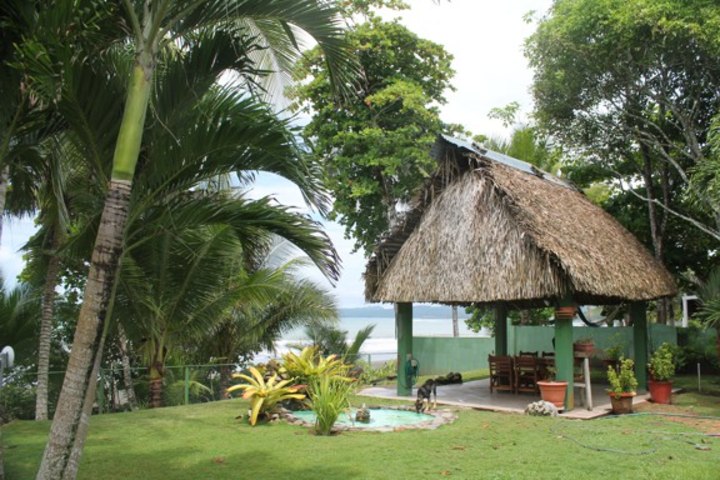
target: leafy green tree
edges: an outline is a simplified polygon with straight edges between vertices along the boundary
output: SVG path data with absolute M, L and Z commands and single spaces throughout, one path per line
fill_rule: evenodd
M 355 238 L 355 248 L 368 253 L 378 238 L 396 223 L 403 205 L 436 167 L 428 152 L 438 134 L 445 128 L 439 117 L 438 106 L 445 102 L 444 92 L 450 88 L 452 56 L 439 45 L 419 37 L 396 21 L 386 22 L 373 13 L 373 2 L 350 2 L 350 14 L 359 12 L 365 15 L 363 23 L 353 24 L 348 34 L 348 42 L 357 53 L 361 67 L 361 81 L 350 99 L 339 103 L 331 88 L 331 77 L 323 65 L 320 50 L 313 50 L 299 63 L 295 75 L 301 83 L 289 92 L 297 108 L 312 116 L 304 131 L 304 136 L 313 153 L 323 159 L 325 169 L 325 180 L 335 199 L 331 216 L 345 226 L 345 236 Z
M 655 254 L 662 259 L 668 214 L 675 216 L 720 240 L 720 204 L 704 186 L 714 176 L 699 182 L 693 178 L 713 161 L 708 141 L 710 121 L 718 112 L 720 72 L 720 13 L 715 2 L 704 0 L 683 1 L 677 0 L 558 0 L 527 44 L 526 54 L 536 71 L 533 88 L 538 122 L 561 141 L 566 149 L 608 169 L 627 191 L 646 202 Z M 682 190 L 684 202 L 671 204 L 669 194 Z M 696 203 L 706 215 L 697 216 Z M 635 188 L 640 183 L 645 189 Z

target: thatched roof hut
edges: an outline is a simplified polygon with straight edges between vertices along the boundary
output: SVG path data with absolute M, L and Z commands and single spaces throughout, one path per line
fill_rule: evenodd
M 509 302 L 518 307 L 542 306 L 571 294 L 578 304 L 612 304 L 627 301 L 643 301 L 674 295 L 676 287 L 670 274 L 631 233 L 572 186 L 523 162 L 443 135 L 432 150 L 440 165 L 399 225 L 379 243 L 366 268 L 366 299 L 373 302 L 431 302 L 456 304 Z

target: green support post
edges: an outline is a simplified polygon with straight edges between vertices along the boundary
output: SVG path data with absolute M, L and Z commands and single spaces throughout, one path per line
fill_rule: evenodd
M 184 369 L 184 404 L 187 405 L 189 404 L 189 397 L 190 377 L 190 372 L 187 366 Z
M 573 341 L 573 332 L 572 319 L 556 319 L 555 324 L 555 351 L 556 373 L 556 380 L 567 382 L 568 386 L 566 391 L 565 404 L 565 412 L 574 409 L 574 364 Z
M 635 375 L 638 382 L 638 392 L 644 392 L 647 388 L 647 371 L 646 366 L 648 362 L 648 337 L 647 312 L 647 306 L 646 302 L 632 302 L 630 306 L 629 312 L 633 327 L 634 356 L 635 368 Z
M 497 303 L 494 308 L 495 334 L 495 355 L 507 355 L 508 334 L 507 329 L 507 306 L 503 303 Z
M 412 385 L 409 385 L 406 374 L 406 366 L 408 361 L 412 356 L 413 332 L 413 324 L 412 303 L 397 303 L 395 306 L 395 311 L 397 335 L 397 392 L 398 396 L 412 396 Z

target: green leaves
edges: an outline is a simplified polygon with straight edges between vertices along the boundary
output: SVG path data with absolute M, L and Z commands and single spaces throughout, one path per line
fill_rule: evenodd
M 358 25 L 348 33 L 348 41 L 357 50 L 362 68 L 363 83 L 357 87 L 354 98 L 337 104 L 327 73 L 323 70 L 319 55 L 311 53 L 296 69 L 296 78 L 308 81 L 290 92 L 297 106 L 314 115 L 303 134 L 313 152 L 323 159 L 326 172 L 325 182 L 335 199 L 331 216 L 345 226 L 346 236 L 356 238 L 355 248 L 369 253 L 377 239 L 397 218 L 397 205 L 407 202 L 436 165 L 429 155 L 430 148 L 443 127 L 436 105 L 444 103 L 444 91 L 450 87 L 449 81 L 453 73 L 450 67 L 451 56 L 439 45 L 419 38 L 397 22 L 384 22 L 372 15 L 366 23 Z
M 267 381 L 263 376 L 255 367 L 249 367 L 250 376 L 243 374 L 234 374 L 232 377 L 243 380 L 248 383 L 235 385 L 228 388 L 228 394 L 238 390 L 243 390 L 243 398 L 250 399 L 251 412 L 249 418 L 250 425 L 254 426 L 257 422 L 259 415 L 270 411 L 280 402 L 284 400 L 293 399 L 301 400 L 306 396 L 303 394 L 297 393 L 300 387 L 296 385 L 289 385 L 292 380 L 279 380 L 277 374 L 273 374 Z

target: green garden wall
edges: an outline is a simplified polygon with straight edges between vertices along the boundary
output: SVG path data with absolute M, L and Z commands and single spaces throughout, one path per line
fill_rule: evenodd
M 495 343 L 493 338 L 463 337 L 414 337 L 413 342 L 413 355 L 418 360 L 421 374 L 426 375 L 446 374 L 451 371 L 458 372 L 487 368 L 487 358 L 489 354 L 494 353 Z M 522 351 L 553 351 L 552 340 L 554 336 L 554 326 L 508 326 L 508 353 L 514 355 Z M 633 357 L 633 334 L 632 327 L 597 328 L 589 327 L 574 327 L 573 336 L 575 340 L 589 337 L 594 339 L 596 349 L 603 350 L 616 344 L 622 345 L 626 356 Z M 649 326 L 649 351 L 651 352 L 664 341 L 677 345 L 677 331 L 675 327 L 654 324 Z
M 419 363 L 420 375 L 443 375 L 449 372 L 459 372 L 487 368 L 487 357 L 494 349 L 494 338 L 465 337 L 413 337 L 413 354 Z

